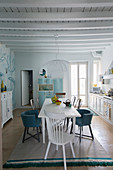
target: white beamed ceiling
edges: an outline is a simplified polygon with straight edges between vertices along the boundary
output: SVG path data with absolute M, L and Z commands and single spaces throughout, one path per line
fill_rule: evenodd
M 0 0 L 0 40 L 1 44 L 4 44 L 12 50 L 14 51 L 31 52 L 46 52 L 50 53 L 50 52 L 54 53 L 58 52 L 65 53 L 76 53 L 104 51 L 113 43 L 113 0 L 52 0 Z

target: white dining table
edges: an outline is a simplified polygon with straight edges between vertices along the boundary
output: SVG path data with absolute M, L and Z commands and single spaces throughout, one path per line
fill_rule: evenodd
M 69 107 L 66 106 L 63 102 L 65 102 L 66 100 L 66 98 L 60 98 L 59 100 L 63 101 L 62 102 L 61 104 L 59 105 L 53 104 L 50 98 L 46 98 L 40 111 L 39 116 L 41 119 L 42 117 L 42 131 L 43 139 L 43 143 L 45 143 L 45 124 L 46 116 L 44 112 L 45 109 L 46 112 L 55 113 L 57 114 L 58 113 L 64 114 L 66 118 L 73 118 L 73 125 L 75 125 L 75 121 L 76 117 L 81 117 L 81 116 L 77 110 L 73 106 Z M 73 135 L 75 135 L 75 126 L 73 126 Z

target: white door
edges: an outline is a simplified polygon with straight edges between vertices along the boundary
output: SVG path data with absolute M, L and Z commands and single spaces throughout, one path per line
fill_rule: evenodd
M 29 72 L 24 70 L 25 71 L 21 71 L 22 81 L 22 106 L 28 105 L 29 103 Z
M 71 64 L 71 96 L 73 99 L 73 96 L 76 96 L 77 100 L 78 98 L 82 99 L 82 106 L 87 106 L 88 104 L 87 99 L 88 83 L 87 76 L 88 78 L 87 73 L 87 63 L 74 63 L 76 64 Z

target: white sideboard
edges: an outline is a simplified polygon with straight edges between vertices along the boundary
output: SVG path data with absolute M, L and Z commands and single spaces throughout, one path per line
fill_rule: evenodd
M 89 96 L 89 108 L 95 112 L 103 118 L 108 122 L 113 125 L 113 100 L 111 100 L 104 97 L 106 96 L 100 96 L 102 95 L 90 93 Z
M 6 92 L 2 92 L 1 95 L 1 105 L 2 119 L 2 128 L 3 126 L 9 119 L 13 118 L 12 109 L 12 91 L 8 91 Z

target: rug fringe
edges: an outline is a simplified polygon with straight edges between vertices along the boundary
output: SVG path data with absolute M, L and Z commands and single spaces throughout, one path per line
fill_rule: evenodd
M 64 166 L 63 160 L 60 158 L 59 157 L 57 161 L 55 158 L 55 160 L 50 159 L 44 160 L 42 158 L 42 162 L 41 160 L 34 160 L 33 162 L 33 158 L 31 162 L 31 160 L 24 160 L 19 162 L 19 161 L 18 159 L 16 163 L 16 160 L 12 160 L 6 161 L 8 162 L 3 165 L 3 168 L 20 168 L 35 167 L 49 167 Z M 91 160 L 91 157 L 90 159 L 86 158 L 86 160 L 82 160 L 78 158 L 76 159 L 70 159 L 68 158 L 66 162 L 67 162 L 67 166 L 71 167 L 72 166 L 113 166 L 113 160 L 110 158 L 96 158 L 96 160 L 94 159 Z

